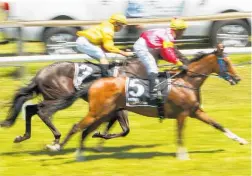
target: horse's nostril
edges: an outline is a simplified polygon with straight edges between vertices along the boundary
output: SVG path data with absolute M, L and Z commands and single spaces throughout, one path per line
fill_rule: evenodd
M 235 80 L 238 82 L 242 81 L 241 80 L 241 78 L 239 77 L 235 77 Z
M 229 80 L 229 81 L 231 85 L 235 85 L 237 82 L 238 84 L 238 82 L 231 80 Z

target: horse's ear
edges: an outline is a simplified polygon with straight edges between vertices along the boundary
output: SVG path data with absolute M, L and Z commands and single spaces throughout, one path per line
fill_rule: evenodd
M 225 46 L 221 43 L 218 43 L 216 46 L 216 55 L 221 56 L 223 55 Z

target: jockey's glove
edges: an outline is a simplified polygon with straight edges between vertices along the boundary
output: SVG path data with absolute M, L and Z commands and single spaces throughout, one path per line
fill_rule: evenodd
M 180 70 L 187 71 L 188 69 L 189 68 L 185 65 L 183 65 L 179 67 Z
M 183 64 L 179 59 L 176 63 L 176 67 L 177 65 L 179 67 L 183 65 Z

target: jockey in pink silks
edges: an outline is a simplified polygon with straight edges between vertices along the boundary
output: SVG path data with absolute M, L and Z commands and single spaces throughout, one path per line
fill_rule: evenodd
M 166 28 L 154 29 L 148 30 L 142 33 L 140 37 L 135 43 L 133 47 L 135 52 L 139 59 L 145 66 L 147 70 L 149 81 L 150 100 L 155 100 L 157 97 L 156 81 L 158 76 L 158 69 L 156 60 L 160 54 L 163 59 L 169 62 L 173 63 L 183 70 L 187 70 L 187 68 L 177 57 L 175 52 L 174 43 L 175 39 L 180 38 L 187 27 L 186 21 L 179 19 L 172 19 L 170 24 L 170 28 Z

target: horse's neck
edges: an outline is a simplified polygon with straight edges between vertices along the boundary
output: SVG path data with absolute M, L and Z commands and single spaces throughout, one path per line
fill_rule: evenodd
M 185 79 L 187 81 L 191 84 L 196 88 L 199 88 L 204 82 L 208 77 L 209 76 L 202 76 L 205 75 L 209 75 L 213 72 L 215 64 L 214 60 L 215 58 L 211 55 L 209 55 L 197 61 L 191 63 L 188 67 L 188 68 L 190 71 L 186 74 Z

